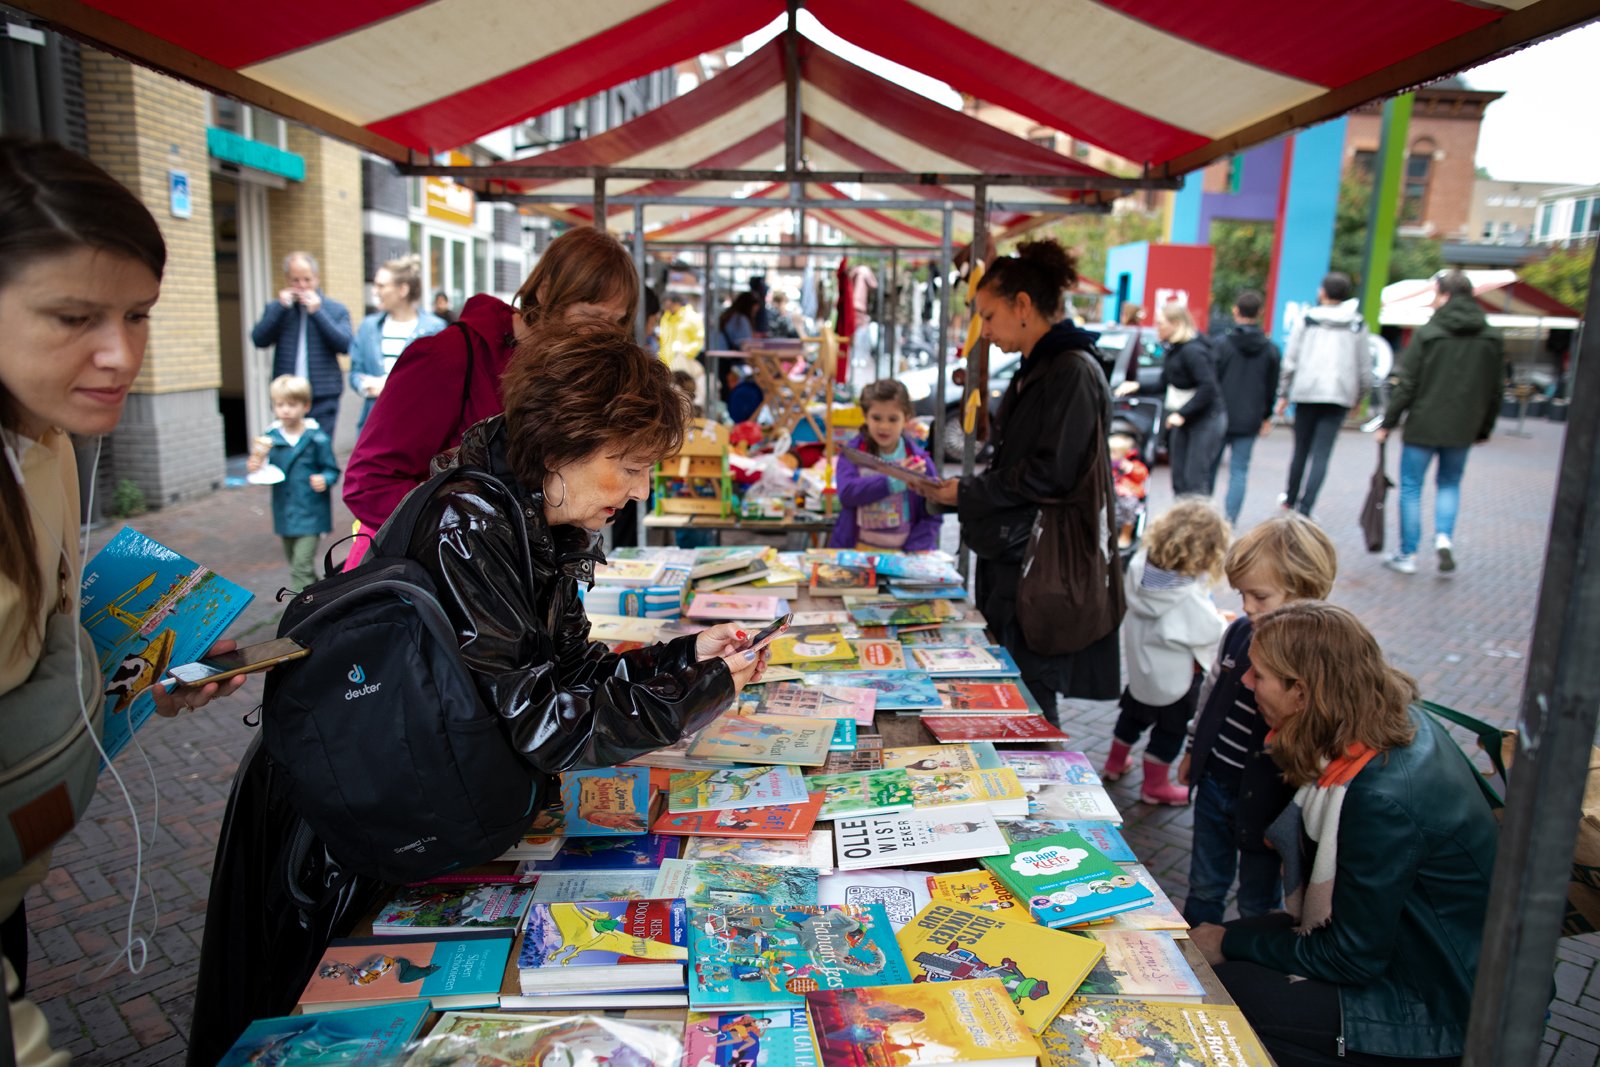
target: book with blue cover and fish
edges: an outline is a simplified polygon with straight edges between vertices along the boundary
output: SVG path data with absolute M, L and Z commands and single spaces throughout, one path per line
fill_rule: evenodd
M 518 959 L 519 979 L 523 993 L 595 991 L 641 991 L 681 989 L 684 983 L 688 913 L 682 899 L 644 899 L 638 900 L 535 903 L 528 913 Z
M 85 565 L 81 587 L 80 617 L 96 648 L 105 696 L 103 744 L 108 757 L 114 758 L 154 711 L 154 698 L 147 690 L 173 667 L 200 659 L 254 597 L 252 593 L 136 531 L 125 526 Z
M 575 837 L 644 834 L 647 829 L 651 795 L 648 769 L 636 767 L 614 767 L 593 770 L 563 773 L 560 777 L 565 834 Z
M 427 1000 L 405 1000 L 394 1004 L 256 1020 L 249 1025 L 219 1062 L 217 1067 L 252 1067 L 259 1064 L 339 1064 L 348 1067 L 376 1067 L 399 1060 L 433 1009 Z
M 1113 863 L 1076 832 L 1068 831 L 1053 836 L 1011 845 L 1007 854 L 981 860 L 983 866 L 997 876 L 1017 897 L 1025 901 L 1039 923 L 1053 928 L 1083 923 L 1152 904 L 1155 896 L 1135 877 Z
M 690 1006 L 696 1010 L 765 1009 L 800 1006 L 806 992 L 818 989 L 840 989 L 910 982 L 910 977 L 882 904 L 853 906 L 803 905 L 737 906 L 696 911 L 691 928 L 689 988 Z
M 422 998 L 431 1000 L 435 1009 L 496 1006 L 515 937 L 512 931 L 468 931 L 421 938 L 353 938 L 333 940 L 324 952 L 300 998 L 299 1007 L 305 1014 Z

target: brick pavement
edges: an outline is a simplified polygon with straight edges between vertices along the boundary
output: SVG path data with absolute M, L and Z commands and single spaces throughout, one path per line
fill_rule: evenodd
M 29 896 L 30 989 L 50 1018 L 54 1033 L 81 1064 L 181 1064 L 190 1017 L 212 853 L 236 763 L 252 733 L 240 720 L 258 701 L 260 681 L 252 681 L 239 696 L 177 721 L 157 720 L 140 735 L 154 774 L 133 754 L 119 760 L 145 832 L 144 884 L 160 900 L 159 924 L 152 937 L 148 907 L 138 914 L 138 930 L 148 937 L 148 956 L 138 975 L 112 963 L 124 939 L 136 852 L 127 808 L 108 775 L 81 827 L 58 848 L 51 877 Z M 1371 439 L 1349 432 L 1340 438 L 1318 516 L 1340 549 L 1342 565 L 1334 599 L 1359 613 L 1375 631 L 1392 661 L 1420 678 L 1428 696 L 1495 722 L 1510 723 L 1520 696 L 1560 445 L 1560 426 L 1537 422 L 1526 440 L 1502 435 L 1473 454 L 1467 470 L 1457 541 L 1461 569 L 1454 580 L 1438 579 L 1425 557 L 1420 574 L 1407 578 L 1389 573 L 1361 547 L 1356 520 L 1373 460 Z M 134 520 L 135 527 L 222 572 L 258 594 L 236 630 L 245 641 L 269 637 L 279 609 L 270 596 L 288 575 L 278 540 L 272 535 L 267 489 L 239 488 Z M 1567 1066 L 1600 1060 L 1600 937 L 1563 940 L 1554 972 L 1558 991 L 1540 1062 Z M 1190 830 L 1189 809 L 1152 809 L 1137 802 L 1137 774 L 1112 787 L 1135 849 L 1173 896 L 1181 900 L 1187 876 Z M 1272 513 L 1288 459 L 1289 435 L 1281 430 L 1258 445 L 1244 523 L 1256 522 Z M 1113 703 L 1063 708 L 1068 730 L 1097 760 L 1103 758 L 1115 713 Z M 1164 467 L 1152 477 L 1154 508 L 1171 499 Z M 103 544 L 119 526 L 97 531 L 93 544 Z M 335 525 L 348 529 L 348 516 L 338 510 Z M 159 798 L 159 821 L 152 832 L 153 803 Z

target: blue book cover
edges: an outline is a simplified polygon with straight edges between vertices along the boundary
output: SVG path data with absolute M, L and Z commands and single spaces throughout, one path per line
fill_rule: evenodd
M 836 727 L 828 747 L 831 751 L 854 751 L 857 743 L 857 723 L 852 719 L 836 719 Z
M 85 566 L 82 584 L 81 618 L 94 643 L 105 684 L 104 748 L 113 759 L 154 711 L 154 699 L 147 690 L 172 667 L 199 659 L 254 597 L 250 592 L 132 529 L 124 527 Z
M 834 686 L 871 689 L 876 693 L 876 711 L 938 709 L 941 705 L 938 692 L 930 676 L 926 672 L 907 670 L 884 670 L 880 671 L 832 671 L 820 674 L 802 673 L 803 681 L 809 685 Z
M 404 1055 L 405 1045 L 413 1039 L 432 1009 L 427 1000 L 406 1000 L 392 1004 L 253 1021 L 220 1061 L 217 1067 L 251 1067 L 262 1064 L 336 1064 L 353 1066 L 385 1064 Z
M 537 871 L 632 870 L 656 870 L 665 859 L 675 858 L 680 852 L 680 838 L 647 833 L 633 836 L 587 837 L 568 838 L 554 858 L 544 861 L 533 861 L 530 866 Z
M 354 938 L 334 940 L 325 951 L 299 1001 L 302 1012 L 311 1013 L 420 998 L 430 999 L 435 1010 L 476 1007 L 498 1007 L 500 991 L 515 938 L 513 931 L 475 931 L 420 938 Z
M 819 905 L 738 906 L 694 912 L 691 925 L 689 999 L 694 1010 L 765 1009 L 803 1006 L 805 992 L 910 983 L 911 979 L 883 904 Z
M 568 773 L 561 774 L 561 792 L 564 817 L 564 833 L 570 836 L 638 835 L 646 832 L 651 793 L 648 769 L 637 767 L 615 767 Z

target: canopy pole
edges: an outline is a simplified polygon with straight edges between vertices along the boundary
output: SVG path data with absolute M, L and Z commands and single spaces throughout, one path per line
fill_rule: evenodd
M 594 180 L 593 213 L 593 226 L 603 231 L 608 229 L 606 216 L 607 208 L 607 201 L 605 184 L 607 179 L 603 176 L 597 176 Z
M 644 204 L 636 204 L 633 209 L 633 229 L 632 242 L 633 254 L 638 280 L 639 294 L 636 318 L 636 340 L 641 346 L 645 344 L 648 314 L 647 310 L 646 289 L 647 279 L 644 228 Z
M 799 172 L 802 155 L 801 146 L 800 96 L 799 81 L 799 60 L 797 15 L 801 0 L 786 0 L 787 17 L 784 41 L 785 115 L 785 172 L 792 180 Z
M 951 289 L 953 213 L 953 204 L 947 200 L 942 206 L 942 237 L 940 251 L 940 317 L 937 338 L 937 372 L 935 390 L 936 430 L 932 444 L 935 466 L 941 477 L 945 455 L 943 426 L 947 402 L 946 375 L 948 363 L 948 347 L 951 312 Z
M 714 414 L 721 383 L 716 373 L 714 362 L 705 356 L 705 352 L 709 351 L 716 322 L 714 311 L 717 305 L 715 293 L 716 251 L 709 242 L 703 247 L 704 267 L 702 294 L 703 335 L 705 339 L 700 357 L 705 377 L 705 396 L 704 417 L 715 422 Z
M 970 478 L 974 473 L 979 430 L 987 430 L 988 372 L 989 343 L 981 338 L 965 354 L 967 367 L 966 396 L 959 417 L 965 431 L 965 410 L 971 393 L 978 393 L 979 410 L 971 433 L 963 433 L 962 464 L 962 478 Z M 988 222 L 988 186 L 980 179 L 974 183 L 973 208 L 973 236 L 968 251 L 968 265 L 969 275 L 987 266 Z M 968 575 L 969 552 L 964 540 L 958 548 L 957 568 L 964 577 Z M 976 313 L 969 302 L 969 317 Z
M 890 318 L 890 332 L 888 340 L 888 372 L 887 377 L 898 377 L 898 359 L 900 323 L 898 317 L 900 308 L 899 301 L 895 300 Z M 899 266 L 899 249 L 890 249 L 890 263 L 891 285 L 896 287 L 894 291 L 898 294 Z

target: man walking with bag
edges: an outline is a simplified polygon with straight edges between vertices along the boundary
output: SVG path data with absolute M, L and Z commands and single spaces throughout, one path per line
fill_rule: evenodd
M 1381 443 L 1404 418 L 1404 445 L 1400 467 L 1399 517 L 1400 550 L 1384 564 L 1402 575 L 1416 573 L 1415 555 L 1421 538 L 1421 501 L 1423 484 L 1428 468 L 1437 456 L 1435 523 L 1439 573 L 1448 575 L 1455 570 L 1453 535 L 1459 507 L 1461 481 L 1470 447 L 1488 440 L 1499 412 L 1505 359 L 1502 334 L 1490 325 L 1474 298 L 1471 280 L 1461 271 L 1448 271 L 1436 281 L 1440 303 L 1429 322 L 1418 329 L 1402 356 L 1383 422 L 1375 436 Z

